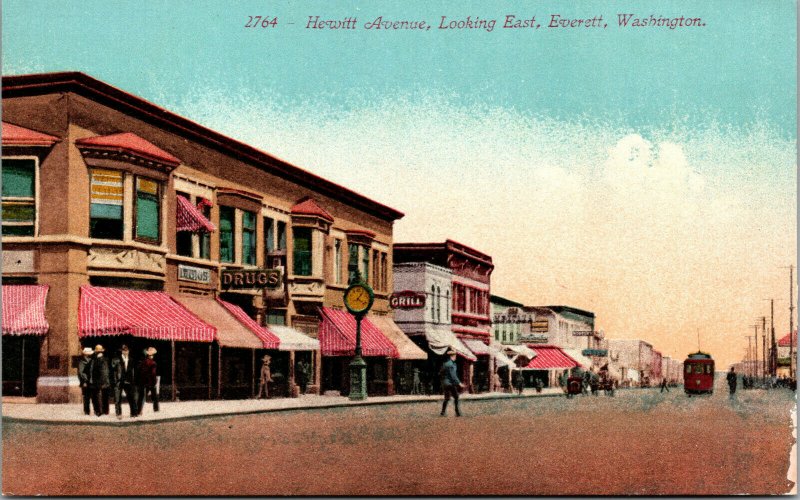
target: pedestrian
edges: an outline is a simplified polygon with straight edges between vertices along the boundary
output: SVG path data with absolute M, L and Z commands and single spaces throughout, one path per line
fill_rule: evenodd
M 107 360 L 104 356 L 105 351 L 102 345 L 97 344 L 94 350 L 94 356 L 90 363 L 90 378 L 89 382 L 92 392 L 92 401 L 95 414 L 99 417 L 109 413 L 109 395 L 111 383 L 109 366 Z
M 82 355 L 78 363 L 78 376 L 81 389 L 84 414 L 88 416 L 91 412 L 92 391 L 90 387 L 90 380 L 91 376 L 90 369 L 92 359 L 93 349 L 90 347 L 85 347 L 82 351 Z
M 451 397 L 453 398 L 455 407 L 455 413 L 457 417 L 461 416 L 459 405 L 459 391 L 463 386 L 457 375 L 457 366 L 455 361 L 457 353 L 454 349 L 450 348 L 447 352 L 449 359 L 443 363 L 440 373 L 442 376 L 442 385 L 444 392 L 444 399 L 440 415 L 445 416 L 448 403 Z
M 159 412 L 159 399 L 156 385 L 158 381 L 157 372 L 157 364 L 154 358 L 157 351 L 153 346 L 147 348 L 144 352 L 146 356 L 139 364 L 139 391 L 137 403 L 137 414 L 141 416 L 148 392 L 150 395 L 154 412 Z
M 518 391 L 518 395 L 522 395 L 524 390 L 525 382 L 523 373 L 521 369 L 517 369 L 519 370 L 516 370 L 515 381 L 515 385 Z
M 666 392 L 669 392 L 669 389 L 668 384 L 666 378 L 664 378 L 661 383 L 660 392 L 663 393 L 666 389 Z
M 310 378 L 310 367 L 308 363 L 304 360 L 300 360 L 298 364 L 298 383 L 300 387 L 302 394 L 306 394 L 308 382 Z
M 115 408 L 116 418 L 122 419 L 122 395 L 124 391 L 128 403 L 131 418 L 138 416 L 137 399 L 138 399 L 137 390 L 136 372 L 135 365 L 131 358 L 128 346 L 123 344 L 120 349 L 119 354 L 112 359 L 111 366 L 112 379 L 114 386 Z
M 420 373 L 419 368 L 415 367 L 413 368 L 412 389 L 411 394 L 418 395 L 423 393 L 422 384 L 420 378 Z
M 260 375 L 260 379 L 257 397 L 260 400 L 262 392 L 263 392 L 265 398 L 268 398 L 268 383 L 274 380 L 271 375 L 270 364 L 271 357 L 268 355 L 264 355 L 262 359 L 262 365 Z
M 491 376 L 491 386 L 492 384 L 491 392 L 498 391 L 502 390 L 501 389 L 501 382 L 500 377 L 497 371 L 493 371 L 492 375 Z
M 729 386 L 730 398 L 733 398 L 736 391 L 737 385 L 737 377 L 733 366 L 731 366 L 730 370 L 726 376 L 727 382 Z

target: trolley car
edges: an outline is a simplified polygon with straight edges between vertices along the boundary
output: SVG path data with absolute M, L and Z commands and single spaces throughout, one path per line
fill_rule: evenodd
M 688 396 L 699 394 L 712 394 L 714 381 L 714 361 L 709 354 L 699 351 L 689 355 L 684 362 L 684 388 L 685 392 Z

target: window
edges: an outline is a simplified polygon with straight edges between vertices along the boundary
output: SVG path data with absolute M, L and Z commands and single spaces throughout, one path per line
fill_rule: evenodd
M 445 306 L 445 318 L 447 321 L 450 317 L 450 304 L 451 306 L 450 297 L 450 291 L 448 290 L 446 291 Z
M 267 315 L 267 324 L 278 325 L 286 325 L 286 311 L 270 311 Z
M 378 268 L 380 261 L 378 255 L 379 255 L 377 250 L 372 250 L 372 265 L 373 285 L 375 289 L 382 290 L 382 285 L 380 282 L 380 273 Z
M 36 159 L 13 159 L 3 158 L 2 163 L 2 236 L 34 236 L 36 212 L 35 195 Z
M 334 257 L 333 261 L 334 269 L 334 282 L 338 284 L 342 282 L 342 240 L 338 239 L 334 239 Z
M 369 249 L 361 246 L 361 268 L 363 281 L 368 284 L 369 280 L 369 262 L 370 258 L 369 253 Z
M 211 233 L 207 232 L 201 232 L 199 235 L 199 249 L 200 253 L 199 257 L 202 259 L 211 259 Z M 205 203 L 198 203 L 198 208 L 206 219 L 210 220 L 211 216 L 211 203 L 205 200 Z
M 436 321 L 438 324 L 441 320 L 441 291 L 439 286 L 437 286 L 436 289 L 435 303 L 436 313 Z
M 264 217 L 264 228 L 265 250 L 268 253 L 275 251 L 274 219 L 268 217 Z
M 358 245 L 352 244 L 348 244 L 349 259 L 348 262 L 348 283 L 352 283 L 355 279 L 357 274 L 358 269 L 359 249 Z
M 435 291 L 435 286 L 433 285 L 432 284 L 431 289 L 430 305 L 431 317 L 431 321 L 435 323 L 436 317 L 436 312 Z
M 248 265 L 256 265 L 256 217 L 253 212 L 243 211 L 242 214 L 242 263 Z
M 193 257 L 193 233 L 189 231 L 178 231 L 176 234 L 176 246 L 178 255 L 189 257 Z M 191 201 L 190 197 L 188 194 L 177 192 L 177 195 Z
M 286 250 L 287 247 L 286 242 L 286 223 L 282 221 L 277 221 L 277 244 L 278 242 L 277 250 Z
M 235 216 L 235 209 L 231 207 L 220 206 L 220 226 L 219 230 L 220 244 L 220 261 L 229 263 L 234 262 L 234 254 L 235 242 L 234 238 Z
M 144 178 L 136 177 L 136 187 L 135 210 L 136 215 L 135 238 L 156 243 L 160 241 L 160 207 L 159 184 L 155 181 Z
M 381 253 L 381 283 L 383 291 L 389 290 L 388 280 L 387 265 L 387 253 Z
M 686 365 L 685 370 L 687 374 L 690 374 L 692 370 L 691 365 Z
M 295 227 L 293 230 L 293 241 L 294 249 L 293 253 L 294 259 L 294 267 L 293 274 L 300 276 L 310 276 L 312 273 L 312 239 L 311 228 L 303 227 Z
M 90 186 L 90 237 L 95 238 L 119 240 L 123 240 L 123 173 L 118 171 L 99 169 L 92 169 L 90 173 L 91 177 Z

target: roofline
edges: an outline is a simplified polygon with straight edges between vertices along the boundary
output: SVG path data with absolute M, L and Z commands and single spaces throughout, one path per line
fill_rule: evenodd
M 267 172 L 369 213 L 389 222 L 401 219 L 405 214 L 378 202 L 251 146 L 217 132 L 139 97 L 80 72 L 54 72 L 50 73 L 2 76 L 2 88 L 3 98 L 71 92 L 81 95 L 198 142 L 203 143 L 226 154 L 255 164 Z
M 490 302 L 503 305 L 515 306 L 521 308 L 525 306 L 520 303 L 514 301 L 497 295 L 490 294 Z
M 552 310 L 557 313 L 559 312 L 555 309 L 560 309 L 571 312 L 584 315 L 588 317 L 595 318 L 595 314 L 593 312 L 580 309 L 571 306 L 561 305 L 548 305 L 543 307 L 545 307 Z
M 480 251 L 451 239 L 447 239 L 443 242 L 416 242 L 394 243 L 392 248 L 403 250 L 429 250 L 452 251 L 459 253 L 465 256 L 481 261 L 494 269 L 494 265 L 492 261 L 492 257 Z

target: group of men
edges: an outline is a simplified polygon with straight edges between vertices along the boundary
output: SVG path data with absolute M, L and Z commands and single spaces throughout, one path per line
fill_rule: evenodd
M 144 357 L 138 362 L 131 357 L 129 347 L 123 344 L 115 357 L 109 362 L 103 346 L 98 344 L 95 348 L 85 347 L 78 365 L 78 373 L 82 394 L 84 415 L 91 415 L 90 402 L 96 416 L 109 415 L 109 401 L 111 390 L 114 392 L 115 412 L 118 419 L 122 419 L 122 398 L 124 393 L 129 405 L 131 417 L 138 417 L 142 412 L 146 396 L 149 392 L 153 405 L 153 411 L 159 411 L 159 405 L 157 389 L 157 367 L 154 357 L 157 351 L 151 346 L 143 352 Z

